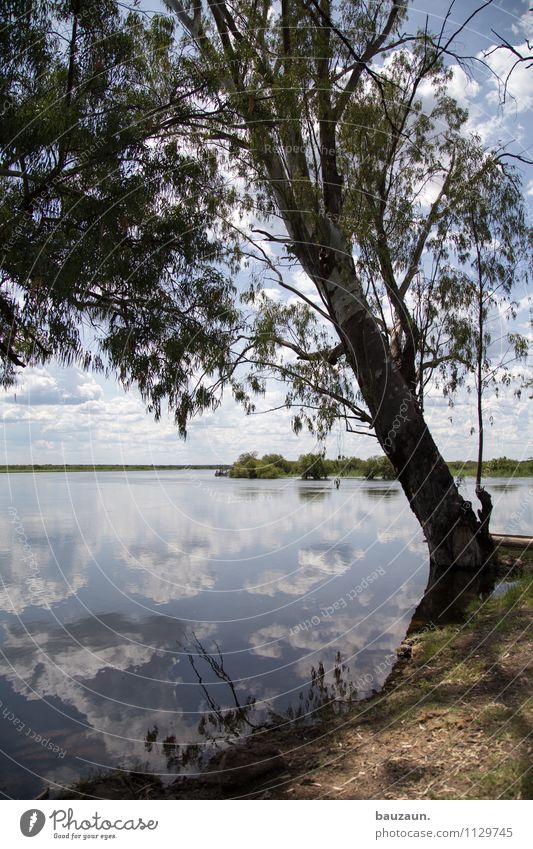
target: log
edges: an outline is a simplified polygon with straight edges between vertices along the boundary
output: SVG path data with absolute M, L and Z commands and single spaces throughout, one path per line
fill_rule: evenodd
M 533 545 L 533 536 L 510 534 L 498 534 L 492 533 L 491 535 L 495 546 L 503 546 L 515 548 L 526 549 Z

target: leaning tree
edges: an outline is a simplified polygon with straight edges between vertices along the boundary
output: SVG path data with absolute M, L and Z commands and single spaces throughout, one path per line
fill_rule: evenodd
M 265 263 L 273 280 L 296 295 L 295 303 L 272 300 L 254 284 L 245 296 L 254 310 L 254 321 L 236 360 L 250 369 L 236 393 L 250 405 L 247 389 L 261 391 L 268 376 L 280 376 L 290 383 L 286 406 L 303 405 L 295 425 L 300 428 L 303 418 L 326 431 L 339 414 L 372 430 L 392 464 L 428 541 L 431 558 L 438 564 L 482 565 L 490 551 L 490 542 L 470 504 L 462 498 L 426 424 L 419 398 L 424 330 L 417 321 L 417 305 L 426 292 L 427 257 L 437 253 L 448 211 L 464 188 L 466 165 L 477 140 L 465 144 L 465 115 L 446 90 L 453 72 L 445 63 L 467 21 L 453 33 L 447 15 L 438 34 L 406 32 L 408 5 L 397 1 L 335 4 L 327 0 L 306 0 L 273 6 L 267 2 L 166 2 L 182 29 L 192 79 L 207 86 L 196 106 L 205 110 L 191 138 L 226 151 L 223 167 L 240 179 L 238 201 L 251 219 L 240 231 L 244 252 Z M 302 275 L 315 286 L 316 298 L 310 297 Z M 500 180 L 509 179 L 500 159 Z M 301 275 L 290 275 L 296 264 Z
M 190 416 L 215 402 L 200 376 L 226 362 L 239 322 L 234 286 L 220 268 L 232 258 L 209 231 L 214 212 L 213 198 L 218 181 L 214 156 L 207 150 L 181 151 L 169 128 L 162 129 L 172 103 L 172 122 L 187 123 L 181 67 L 176 56 L 172 23 L 162 15 L 149 19 L 138 13 L 123 14 L 116 0 L 95 0 L 89 4 L 60 0 L 28 4 L 23 0 L 8 0 L 4 4 L 5 24 L 0 33 L 0 101 L 2 105 L 0 176 L 0 343 L 3 385 L 13 383 L 24 366 L 56 360 L 115 373 L 125 386 L 136 384 L 151 411 L 160 416 L 162 403 L 169 401 L 182 434 Z
M 465 114 L 448 94 L 454 40 L 469 22 L 454 31 L 448 14 L 439 33 L 409 32 L 408 4 L 373 0 L 334 4 L 324 0 L 207 2 L 168 0 L 169 16 L 124 11 L 114 0 L 98 0 L 88 5 L 71 0 L 30 4 L 7 0 L 8 24 L 1 34 L 3 125 L 0 212 L 4 244 L 1 269 L 0 328 L 7 383 L 21 366 L 55 357 L 113 370 L 126 385 L 135 383 L 156 415 L 167 400 L 184 435 L 189 417 L 219 403 L 225 386 L 250 412 L 270 377 L 288 385 L 283 406 L 293 409 L 295 430 L 306 424 L 322 434 L 341 416 L 348 428 L 373 432 L 391 462 L 425 534 L 434 564 L 480 567 L 490 553 L 490 542 L 470 504 L 463 500 L 425 422 L 420 390 L 428 341 L 427 304 L 433 285 L 445 292 L 438 255 L 445 221 L 455 226 L 450 211 L 462 191 L 470 144 L 465 141 Z M 248 270 L 249 282 L 237 290 L 227 270 Z M 267 280 L 288 296 L 272 299 Z M 500 160 L 500 179 L 509 178 Z

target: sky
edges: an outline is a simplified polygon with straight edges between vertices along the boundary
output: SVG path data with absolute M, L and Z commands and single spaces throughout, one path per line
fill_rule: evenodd
M 248 416 L 228 396 L 218 410 L 192 421 L 186 442 L 180 439 L 169 415 L 155 422 L 134 389 L 126 393 L 114 379 L 50 363 L 46 368 L 27 368 L 21 373 L 18 386 L 0 393 L 0 414 L 3 424 L 3 450 L 5 463 L 152 463 L 156 464 L 231 463 L 242 451 L 279 452 L 291 459 L 318 447 L 312 434 L 293 435 L 288 410 Z M 450 91 L 469 112 L 469 125 L 489 145 L 500 143 L 517 153 L 533 154 L 533 71 L 522 64 L 513 71 L 505 104 L 501 104 L 501 91 L 489 69 L 476 64 L 473 79 L 456 66 Z M 427 398 L 426 420 L 445 459 L 474 459 L 477 449 L 476 435 L 471 433 L 476 416 L 474 395 L 462 391 L 452 409 L 437 388 Z M 523 460 L 531 455 L 527 391 L 519 401 L 510 389 L 486 398 L 486 418 L 495 424 L 487 426 L 485 452 L 486 459 L 503 455 Z M 458 40 L 458 49 L 466 54 L 480 55 L 496 44 L 496 32 L 520 50 L 533 35 L 533 13 L 528 13 L 528 2 L 514 1 L 494 3 L 475 18 Z M 346 434 L 340 426 L 332 432 L 325 445 L 328 456 L 341 454 L 367 457 L 381 452 L 375 438 Z M 412 5 L 411 24 L 422 26 L 427 15 L 432 29 L 437 29 L 448 4 L 437 0 L 422 0 Z M 530 292 L 518 290 L 514 295 L 519 304 L 516 329 L 527 333 L 530 313 Z M 486 62 L 502 78 L 510 67 L 510 56 L 499 50 L 486 58 Z M 257 409 L 269 409 L 283 402 L 284 390 L 272 385 Z M 461 22 L 479 5 L 469 0 L 455 2 L 452 17 Z M 533 203 L 533 167 L 523 166 L 524 187 L 530 207 Z M 493 315 L 493 336 L 509 330 L 504 317 Z

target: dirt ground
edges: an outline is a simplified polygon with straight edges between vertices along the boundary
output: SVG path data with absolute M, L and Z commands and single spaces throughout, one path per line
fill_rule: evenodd
M 83 781 L 62 798 L 175 798 L 348 799 L 529 799 L 533 798 L 532 740 L 533 574 L 529 567 L 504 595 L 472 605 L 465 623 L 412 635 L 399 649 L 399 660 L 382 693 L 353 705 L 345 715 L 328 715 L 315 727 L 291 724 L 256 733 L 244 744 L 233 747 L 199 779 L 178 779 L 168 786 L 145 774 L 119 772 Z

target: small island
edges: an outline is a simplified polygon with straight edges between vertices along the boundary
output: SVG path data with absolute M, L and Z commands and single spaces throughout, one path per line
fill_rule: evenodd
M 357 457 L 339 456 L 335 459 L 330 459 L 319 453 L 304 453 L 296 460 L 285 459 L 281 454 L 271 453 L 259 457 L 258 452 L 244 452 L 229 468 L 227 475 L 231 478 L 260 479 L 275 479 L 285 477 L 299 477 L 305 480 L 325 480 L 331 478 L 360 478 L 368 480 L 393 480 L 397 477 L 392 465 L 385 455 L 376 455 L 365 459 Z M 528 477 L 533 475 L 533 459 L 519 460 L 502 457 L 483 462 L 482 470 L 483 477 Z M 476 476 L 476 461 L 455 460 L 447 463 L 451 472 L 457 478 Z M 216 472 L 217 477 L 221 472 Z

